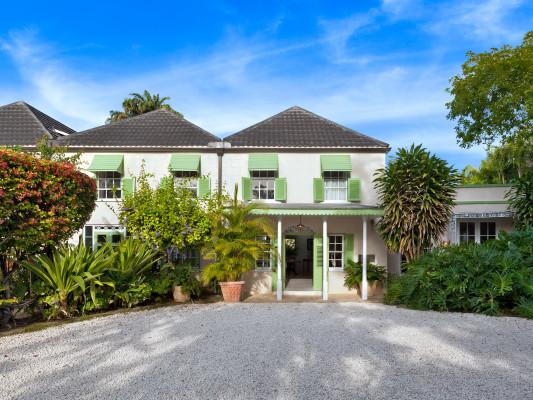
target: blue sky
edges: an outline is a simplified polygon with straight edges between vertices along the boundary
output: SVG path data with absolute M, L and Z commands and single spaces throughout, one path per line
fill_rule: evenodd
M 126 94 L 146 90 L 171 97 L 170 104 L 188 119 L 221 137 L 234 132 L 293 105 L 298 105 L 389 143 L 394 148 L 419 142 L 460 168 L 469 163 L 477 165 L 484 156 L 484 148 L 462 149 L 457 145 L 452 123 L 446 120 L 447 80 L 459 71 L 467 50 L 482 51 L 505 44 L 517 44 L 533 25 L 533 3 L 524 0 L 452 1 L 391 0 L 375 1 L 253 1 L 139 2 L 132 1 L 101 1 L 7 2 L 0 17 L 0 105 L 22 99 L 78 130 L 103 124 L 110 109 L 118 109 Z

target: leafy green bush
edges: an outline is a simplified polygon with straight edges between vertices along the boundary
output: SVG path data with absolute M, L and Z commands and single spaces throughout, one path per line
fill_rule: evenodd
M 480 244 L 457 245 L 436 249 L 407 264 L 406 273 L 390 282 L 385 300 L 388 304 L 399 304 L 418 309 L 429 309 L 443 311 L 452 311 L 475 312 L 493 315 L 509 310 L 530 319 L 533 315 L 533 230 L 508 233 L 502 232 L 498 239 Z
M 362 263 L 358 262 L 354 262 L 353 260 L 348 260 L 347 264 L 344 268 L 345 274 L 345 278 L 344 285 L 349 289 L 360 289 L 362 278 Z M 384 282 L 386 278 L 386 267 L 370 263 L 367 266 L 367 281 L 371 282 L 374 281 Z

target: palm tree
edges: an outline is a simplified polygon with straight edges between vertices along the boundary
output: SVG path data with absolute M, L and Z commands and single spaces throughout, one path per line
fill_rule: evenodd
M 182 114 L 174 110 L 170 105 L 166 104 L 166 100 L 170 100 L 170 97 L 162 97 L 158 94 L 153 95 L 149 92 L 146 89 L 143 94 L 135 93 L 130 93 L 130 97 L 125 98 L 122 104 L 123 109 L 122 111 L 112 110 L 106 122 L 109 123 L 118 121 L 159 109 L 164 109 L 174 113 L 182 118 Z
M 457 185 L 460 179 L 457 171 L 443 160 L 431 154 L 420 145 L 416 146 L 412 145 L 410 149 L 401 148 L 397 151 L 396 158 L 389 162 L 386 168 L 377 170 L 374 182 L 378 194 L 379 206 L 384 209 L 384 214 L 377 226 L 379 232 L 388 248 L 392 251 L 401 253 L 410 261 L 422 254 L 424 250 L 433 246 L 445 232 L 452 213 Z

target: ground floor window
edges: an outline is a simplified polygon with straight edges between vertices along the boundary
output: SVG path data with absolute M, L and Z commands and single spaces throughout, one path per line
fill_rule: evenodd
M 195 268 L 200 268 L 200 250 L 197 248 L 186 248 L 177 253 L 173 254 L 172 261 L 177 264 L 182 265 L 188 264 Z
M 460 221 L 459 224 L 459 243 L 482 243 L 488 240 L 496 239 L 497 235 L 497 225 L 495 221 Z
M 256 260 L 256 269 L 270 269 L 271 267 L 271 251 L 272 250 L 268 249 L 264 251 L 263 252 L 260 258 Z M 269 244 L 271 243 L 270 238 L 266 235 L 262 235 L 257 237 L 256 236 L 256 240 L 261 242 L 264 243 Z
M 329 243 L 329 268 L 342 269 L 344 265 L 343 261 L 344 247 L 344 235 L 331 235 L 328 237 Z
M 185 188 L 189 190 L 193 194 L 196 198 L 198 194 L 198 171 L 174 171 L 174 176 L 176 184 Z
M 86 225 L 84 229 L 84 242 L 85 246 L 94 249 L 92 250 L 97 250 L 103 246 L 108 243 L 112 246 L 116 246 L 126 237 L 126 233 L 125 228 L 120 226 L 102 225 Z
M 373 265 L 375 262 L 375 255 L 373 254 L 367 254 L 367 265 L 372 263 Z M 363 258 L 363 256 L 362 255 L 358 255 L 358 262 L 362 264 Z

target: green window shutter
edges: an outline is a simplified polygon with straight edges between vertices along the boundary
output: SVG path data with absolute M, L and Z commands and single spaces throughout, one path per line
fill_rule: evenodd
M 313 184 L 314 202 L 323 202 L 324 200 L 324 182 L 322 178 L 313 178 Z
M 278 171 L 278 154 L 274 153 L 250 153 L 248 160 L 248 166 L 249 170 L 263 171 L 267 170 L 271 170 Z
M 93 157 L 93 159 L 91 163 L 87 170 L 91 172 L 117 172 L 123 175 L 124 173 L 124 156 L 119 154 L 120 155 L 112 154 L 98 154 Z
M 320 158 L 321 164 L 321 168 L 322 172 L 327 171 L 339 171 L 352 172 L 352 165 L 350 155 L 346 154 L 342 154 L 340 155 L 321 155 Z
M 361 200 L 361 183 L 360 179 L 348 179 L 348 201 L 355 202 L 357 202 Z
M 313 290 L 317 291 L 322 290 L 323 276 L 323 240 L 322 236 L 315 235 L 313 242 L 313 280 L 312 278 L 313 286 Z
M 242 177 L 242 186 L 241 184 L 242 200 L 244 201 L 248 201 L 252 200 L 252 191 L 251 178 L 247 177 Z
M 344 255 L 344 263 L 343 267 L 347 266 L 347 261 L 350 260 L 354 260 L 354 243 L 353 238 L 354 240 L 353 234 L 344 234 L 344 252 L 343 257 Z
M 169 169 L 171 172 L 178 171 L 196 171 L 200 174 L 200 164 L 201 156 L 198 154 L 172 154 L 171 159 L 169 165 Z
M 280 201 L 286 201 L 287 199 L 287 182 L 286 178 L 279 178 L 275 179 L 275 200 Z
M 122 178 L 122 187 L 123 197 L 133 195 L 135 188 L 135 178 L 131 177 L 125 177 L 127 178 Z
M 201 177 L 198 181 L 198 196 L 201 198 L 207 197 L 209 195 L 210 191 L 210 178 L 208 177 Z

